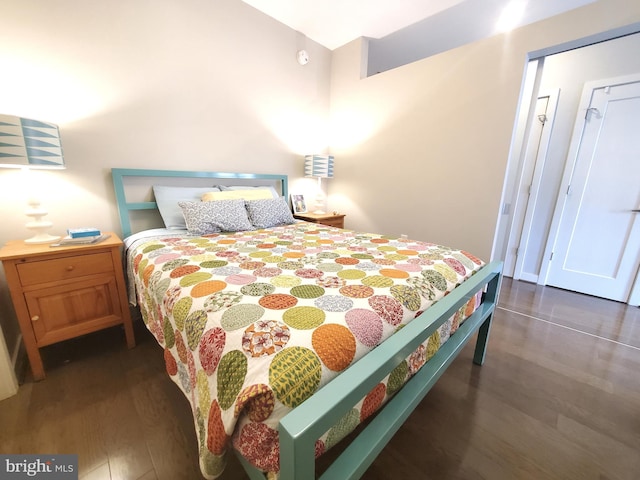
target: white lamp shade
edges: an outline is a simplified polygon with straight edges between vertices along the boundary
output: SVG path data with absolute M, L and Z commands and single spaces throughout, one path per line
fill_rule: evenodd
M 334 157 L 331 155 L 324 155 L 315 154 L 313 155 L 305 155 L 305 177 L 333 178 L 334 173 Z
M 64 162 L 58 126 L 50 123 L 14 116 L 0 114 L 0 167 L 11 168 L 17 168 L 21 167 L 59 169 L 64 168 Z

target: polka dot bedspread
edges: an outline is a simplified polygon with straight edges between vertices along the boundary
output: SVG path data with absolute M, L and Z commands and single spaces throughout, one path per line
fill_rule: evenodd
M 199 445 L 200 466 L 205 477 L 214 479 L 223 473 L 226 451 L 233 447 L 260 470 L 277 473 L 279 456 L 277 426 L 280 418 L 479 269 L 485 263 L 469 253 L 429 243 L 300 222 L 270 229 L 193 237 L 185 233 L 153 236 L 139 240 L 128 250 L 129 269 L 144 322 L 163 348 L 167 372 L 188 398 L 192 406 Z M 477 295 L 380 383 L 336 425 L 315 443 L 318 456 L 345 436 L 397 391 L 438 349 L 474 309 L 481 299 Z

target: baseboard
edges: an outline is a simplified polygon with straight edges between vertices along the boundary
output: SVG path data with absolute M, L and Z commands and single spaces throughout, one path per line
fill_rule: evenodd
M 12 350 L 11 358 L 12 364 L 15 370 L 16 363 L 18 359 L 19 352 L 21 348 L 22 342 L 22 335 L 20 332 L 17 337 L 15 342 L 14 347 Z

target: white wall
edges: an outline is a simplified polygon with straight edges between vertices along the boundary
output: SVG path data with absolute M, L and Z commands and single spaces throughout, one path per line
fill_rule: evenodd
M 3 0 L 0 18 L 0 111 L 59 124 L 67 170 L 33 172 L 55 227 L 51 233 L 62 233 L 69 226 L 95 226 L 105 230 L 119 230 L 110 172 L 111 167 L 127 167 L 272 173 L 287 173 L 293 181 L 303 173 L 302 154 L 326 150 L 329 107 L 330 51 L 238 0 L 111 0 L 100 2 L 73 0 Z M 0 169 L 0 242 L 32 235 L 24 226 L 27 190 L 19 171 Z M 10 351 L 14 350 L 18 332 L 4 277 L 0 270 L 0 322 Z M 302 68 L 295 59 L 299 48 L 309 50 L 311 61 Z
M 466 249 L 486 259 L 490 256 L 501 203 L 501 195 L 525 65 L 528 53 L 640 21 L 640 3 L 621 0 L 601 0 L 592 4 L 502 35 L 483 40 L 368 78 L 360 78 L 360 70 L 354 67 L 361 55 L 361 41 L 353 42 L 333 52 L 332 64 L 331 105 L 332 124 L 338 130 L 332 141 L 332 153 L 336 156 L 335 177 L 330 183 L 330 205 L 349 214 L 346 221 L 352 228 L 394 234 L 405 233 L 409 236 Z
M 50 215 L 59 232 L 72 225 L 95 225 L 104 229 L 117 227 L 109 174 L 110 167 L 184 168 L 226 171 L 273 172 L 302 176 L 302 159 L 298 157 L 313 148 L 326 148 L 326 120 L 328 115 L 330 52 L 309 40 L 305 42 L 313 60 L 304 68 L 297 64 L 295 55 L 300 41 L 297 33 L 238 0 L 147 0 L 92 2 L 72 1 L 4 0 L 0 31 L 0 105 L 4 112 L 58 123 L 60 127 L 67 169 L 59 172 L 39 172 Z M 29 234 L 23 226 L 24 197 L 14 187 L 20 178 L 16 171 L 0 171 L 0 215 L 5 219 L 0 241 Z

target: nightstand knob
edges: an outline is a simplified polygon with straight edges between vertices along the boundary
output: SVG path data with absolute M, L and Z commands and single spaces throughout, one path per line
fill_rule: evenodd
M 32 322 L 35 322 L 39 320 L 41 318 L 37 315 L 34 315 L 31 319 Z
M 69 273 L 70 272 L 74 270 L 74 266 L 70 265 L 66 267 L 66 269 Z

